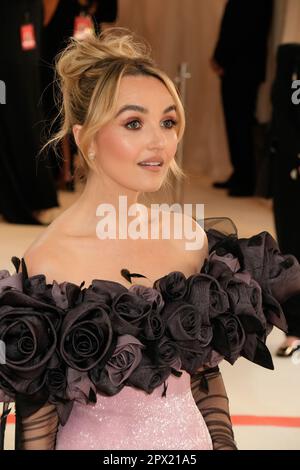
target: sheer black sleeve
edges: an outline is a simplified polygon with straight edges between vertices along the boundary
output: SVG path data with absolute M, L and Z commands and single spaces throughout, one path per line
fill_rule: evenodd
M 58 428 L 58 417 L 55 405 L 48 403 L 39 409 L 29 417 L 23 417 L 18 407 L 18 403 L 16 403 L 16 429 L 15 446 L 16 450 L 55 450 L 56 436 Z
M 229 408 L 229 402 L 221 373 L 218 366 L 193 374 L 191 378 L 192 393 L 197 406 L 203 417 L 208 428 L 212 441 L 214 450 L 237 450 L 237 446 L 234 437 Z

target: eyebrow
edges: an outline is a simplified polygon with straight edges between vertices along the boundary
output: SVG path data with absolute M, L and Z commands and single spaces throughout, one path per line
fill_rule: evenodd
M 150 112 L 149 111 L 149 110 L 141 106 L 131 104 L 133 105 L 126 105 L 122 106 L 118 112 L 115 117 L 117 117 L 123 112 L 129 110 L 137 111 L 145 114 Z M 176 105 L 170 105 L 163 111 L 163 115 L 164 114 L 173 110 L 175 111 L 177 110 Z

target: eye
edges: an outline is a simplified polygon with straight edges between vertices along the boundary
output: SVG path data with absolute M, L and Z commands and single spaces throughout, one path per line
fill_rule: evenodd
M 128 129 L 139 129 L 139 127 L 134 126 L 132 127 L 128 127 L 130 126 L 134 123 L 140 123 L 140 121 L 136 119 L 134 120 L 133 120 L 125 124 L 125 127 Z
M 125 128 L 132 130 L 135 130 L 140 129 L 140 126 L 137 126 L 136 123 L 141 124 L 140 120 L 136 119 L 133 120 L 125 124 Z M 164 125 L 162 126 L 165 127 L 167 129 L 171 129 L 177 125 L 178 121 L 177 121 L 173 119 L 168 119 L 163 121 Z M 165 123 L 168 123 L 166 126 Z
M 171 123 L 171 125 L 166 126 L 166 128 L 171 129 L 177 125 L 178 121 L 177 121 L 173 119 L 168 119 L 162 122 L 167 123 Z

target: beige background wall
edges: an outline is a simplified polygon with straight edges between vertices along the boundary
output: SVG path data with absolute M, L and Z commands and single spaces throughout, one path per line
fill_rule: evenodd
M 205 173 L 215 179 L 222 179 L 230 175 L 231 167 L 229 161 L 219 89 L 219 81 L 209 67 L 209 60 L 213 50 L 226 0 L 119 0 L 120 10 L 117 26 L 126 26 L 146 38 L 152 46 L 154 58 L 161 67 L 165 69 L 172 79 L 176 78 L 178 65 L 182 62 L 187 62 L 191 77 L 187 80 L 186 100 L 187 126 L 183 143 L 184 155 L 184 169 L 194 175 Z M 260 122 L 267 122 L 271 114 L 270 91 L 275 69 L 275 55 L 277 45 L 282 42 L 289 42 L 300 41 L 300 0 L 275 0 L 275 12 L 272 30 L 270 34 L 268 72 L 266 83 L 261 86 L 258 103 L 257 116 Z
M 165 69 L 173 80 L 177 74 L 177 66 L 182 62 L 187 62 L 191 77 L 187 81 L 186 101 L 185 106 L 187 113 L 187 125 L 184 140 L 184 168 L 193 172 L 211 174 L 215 177 L 226 175 L 231 172 L 229 163 L 218 89 L 219 81 L 210 69 L 209 64 L 209 59 L 214 47 L 225 0 L 163 0 L 120 0 L 120 11 L 117 26 L 126 26 L 145 37 L 152 44 L 154 57 L 158 64 Z

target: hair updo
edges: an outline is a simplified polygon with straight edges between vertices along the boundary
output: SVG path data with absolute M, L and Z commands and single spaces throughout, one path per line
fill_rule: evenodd
M 75 124 L 81 124 L 79 155 L 81 156 L 77 170 L 81 179 L 85 180 L 91 164 L 87 157 L 89 148 L 93 138 L 100 128 L 114 117 L 116 110 L 116 104 L 120 82 L 123 76 L 133 75 L 146 75 L 155 77 L 163 82 L 173 98 L 177 108 L 178 124 L 178 142 L 182 138 L 185 126 L 185 118 L 183 106 L 175 85 L 165 72 L 161 71 L 156 65 L 151 55 L 151 47 L 145 40 L 137 39 L 134 34 L 126 28 L 114 27 L 102 32 L 99 36 L 91 35 L 82 40 L 71 37 L 66 48 L 60 52 L 56 58 L 56 80 L 59 92 L 55 99 L 59 107 L 60 129 L 47 143 L 53 145 L 56 151 L 58 146 L 67 135 L 72 136 L 72 129 Z M 173 158 L 169 170 L 176 178 L 185 176 L 183 172 Z

